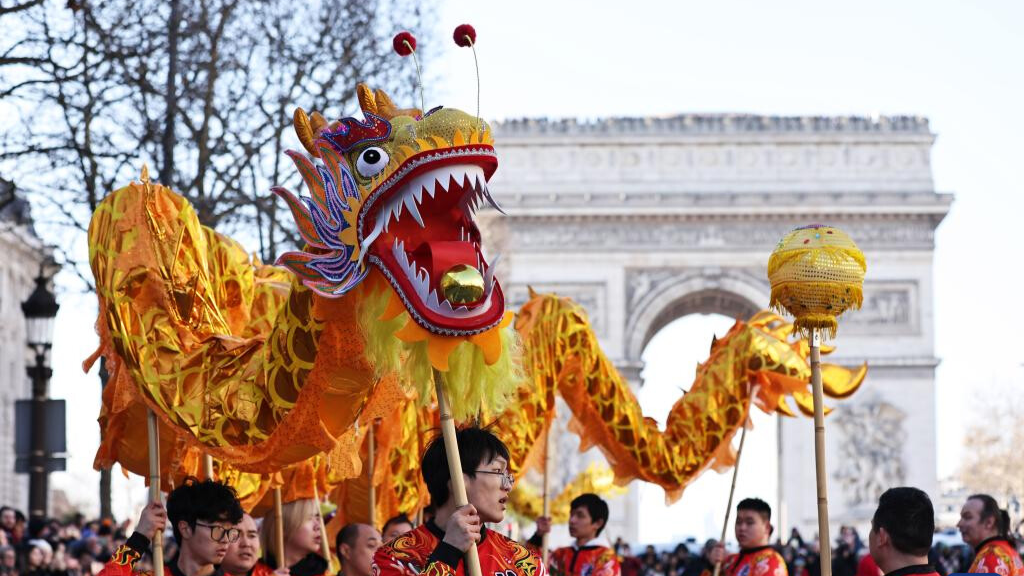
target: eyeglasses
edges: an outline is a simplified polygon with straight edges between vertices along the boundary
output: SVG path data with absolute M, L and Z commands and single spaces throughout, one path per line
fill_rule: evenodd
M 515 478 L 509 471 L 499 471 L 477 470 L 476 473 L 481 473 L 501 476 L 503 489 L 511 490 L 515 482 Z
M 223 526 L 211 524 L 204 524 L 197 521 L 195 525 L 209 528 L 211 532 L 211 538 L 218 543 L 233 543 L 238 541 L 241 535 L 241 530 L 237 528 L 224 528 Z

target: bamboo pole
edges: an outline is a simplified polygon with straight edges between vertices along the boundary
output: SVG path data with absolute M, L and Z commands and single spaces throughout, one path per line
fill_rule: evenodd
M 445 387 L 443 374 L 437 370 L 433 368 L 433 376 L 438 403 L 438 408 L 443 439 L 450 472 L 452 490 L 456 505 L 460 507 L 469 503 L 464 481 L 460 455 L 456 437 L 456 429 L 447 392 Z M 475 542 L 471 542 L 470 546 L 465 555 L 465 566 L 467 576 L 481 576 L 481 570 L 477 547 Z
M 831 543 L 829 531 L 827 481 L 825 458 L 825 436 L 822 377 L 821 371 L 820 350 L 821 332 L 813 328 L 811 332 L 810 359 L 811 366 L 814 409 L 815 441 L 815 455 L 819 534 L 821 576 L 831 576 Z
M 375 467 L 375 422 L 371 420 L 368 430 L 368 466 L 369 488 L 368 494 L 369 508 L 369 524 L 377 528 L 376 507 L 376 493 L 374 481 Z
M 150 408 L 147 415 L 148 448 L 149 464 L 149 502 L 158 502 L 162 501 L 161 486 L 159 444 L 159 429 L 156 415 Z M 162 573 L 164 563 L 163 552 L 163 530 L 156 530 L 152 542 L 153 574 Z
M 744 445 L 747 430 L 746 419 L 744 421 L 741 432 L 739 447 L 737 453 L 729 495 L 725 518 L 722 529 L 719 544 L 724 550 L 724 545 L 732 507 L 739 467 Z M 721 566 L 721 562 L 716 562 L 714 572 L 714 576 L 719 576 Z
M 278 564 L 277 568 L 287 567 L 286 563 L 285 554 L 283 523 L 282 496 L 280 487 L 273 488 L 273 500 L 274 506 L 276 535 L 274 543 L 274 554 Z
M 778 533 L 784 541 L 787 530 L 787 522 L 788 518 L 784 493 L 784 467 L 783 462 L 784 454 L 783 449 L 783 415 L 780 413 L 776 415 L 777 441 L 777 501 Z
M 543 490 L 543 516 L 550 521 L 551 515 L 550 498 L 551 452 L 551 444 L 550 439 L 551 431 L 550 427 L 545 433 L 544 444 L 544 459 Z M 542 535 L 542 558 L 545 568 L 548 564 L 549 556 L 549 532 Z
M 316 481 L 315 478 L 313 483 L 314 499 L 317 507 L 319 524 L 321 533 L 321 553 L 327 562 L 331 564 L 332 558 L 331 547 L 328 541 L 326 529 L 322 514 L 319 514 L 321 502 Z
M 215 480 L 214 472 L 213 467 L 213 457 L 209 454 L 203 454 L 203 465 L 204 475 L 205 479 L 210 480 Z

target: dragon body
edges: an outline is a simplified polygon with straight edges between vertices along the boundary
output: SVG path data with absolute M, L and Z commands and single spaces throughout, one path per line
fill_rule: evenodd
M 273 191 L 288 203 L 305 246 L 268 266 L 248 257 L 239 244 L 201 225 L 188 201 L 146 177 L 109 195 L 98 208 L 89 228 L 90 262 L 98 285 L 100 348 L 90 360 L 105 354 L 112 375 L 100 417 L 102 440 L 95 465 L 115 463 L 139 474 L 146 472 L 145 412 L 154 410 L 161 420 L 161 459 L 167 479 L 197 466 L 198 454 L 213 455 L 224 473 L 243 478 L 252 501 L 263 499 L 266 483 L 289 484 L 274 473 L 318 459 L 312 473 L 295 467 L 291 473 L 314 478 L 354 507 L 349 516 L 368 509 L 355 503 L 370 485 L 396 487 L 383 506 L 408 511 L 424 503 L 416 462 L 436 418 L 431 406 L 433 370 L 445 373 L 457 420 L 493 415 L 496 431 L 511 448 L 513 465 L 537 463 L 535 447 L 552 422 L 556 394 L 567 402 L 584 447 L 599 446 L 609 459 L 617 483 L 638 479 L 662 485 L 673 498 L 702 470 L 731 464 L 729 441 L 753 406 L 789 413 L 784 397 L 791 394 L 802 409 L 809 407 L 807 345 L 787 341 L 791 328 L 776 316 L 761 315 L 738 325 L 714 344 L 691 389 L 673 408 L 664 431 L 643 415 L 628 385 L 601 351 L 582 308 L 563 297 L 534 295 L 520 312 L 514 327 L 473 216 L 479 205 L 492 201 L 486 185 L 498 164 L 487 124 L 455 109 L 401 110 L 383 92 L 357 88 L 364 119 L 345 118 L 329 123 L 318 114 L 295 113 L 295 129 L 308 154 L 289 152 L 309 194 L 301 197 L 279 187 Z M 864 374 L 831 366 L 826 372 L 826 390 L 835 397 L 853 393 Z M 372 479 L 362 465 L 367 428 L 382 420 Z

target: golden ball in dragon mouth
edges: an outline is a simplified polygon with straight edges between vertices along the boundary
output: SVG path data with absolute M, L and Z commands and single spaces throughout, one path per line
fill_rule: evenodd
M 475 267 L 463 264 L 458 264 L 447 270 L 440 279 L 440 289 L 446 300 L 453 305 L 461 305 L 473 303 L 478 301 L 484 296 L 484 279 L 481 273 Z

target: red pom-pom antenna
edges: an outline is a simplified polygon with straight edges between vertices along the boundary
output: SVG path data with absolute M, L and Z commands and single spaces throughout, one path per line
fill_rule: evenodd
M 454 42 L 461 47 L 472 47 L 476 42 L 476 33 L 474 28 L 469 24 L 462 24 L 455 28 L 453 36 Z
M 469 24 L 461 24 L 455 28 L 453 35 L 454 42 L 461 47 L 469 47 L 473 51 L 474 63 L 476 69 L 477 87 L 477 120 L 478 126 L 482 126 L 480 119 L 480 80 L 479 67 L 475 50 L 476 36 L 476 30 Z
M 416 39 L 409 31 L 402 31 L 394 36 L 393 43 L 393 47 L 396 53 L 403 57 L 412 54 L 416 48 Z
M 394 36 L 393 41 L 393 47 L 396 53 L 403 57 L 412 55 L 415 63 L 417 76 L 417 81 L 419 89 L 421 102 L 421 110 L 426 110 L 422 80 L 422 75 L 419 63 L 415 53 L 416 45 L 416 39 L 409 31 L 402 31 Z

